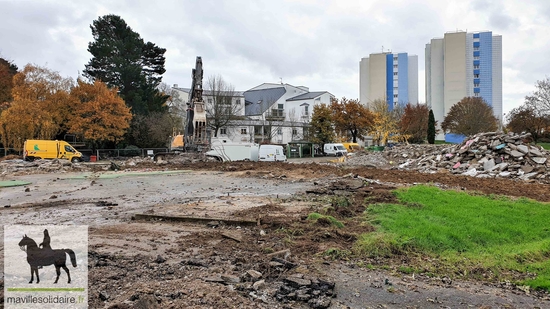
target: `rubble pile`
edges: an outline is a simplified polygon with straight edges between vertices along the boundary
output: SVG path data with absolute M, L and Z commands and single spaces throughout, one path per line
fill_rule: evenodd
M 439 152 L 446 148 L 450 146 L 447 144 L 440 144 L 436 145 L 432 144 L 410 144 L 406 145 L 404 144 L 389 148 L 385 148 L 383 154 L 386 159 L 390 161 L 400 164 L 410 160 L 418 159 L 424 157 L 424 156 L 433 154 L 435 152 Z
M 347 158 L 342 164 L 347 165 L 354 165 L 367 166 L 375 168 L 381 168 L 386 167 L 389 163 L 389 161 L 382 152 L 373 152 L 359 151 L 361 152 L 356 152 L 349 156 Z
M 410 159 L 411 155 L 403 151 L 401 156 L 407 159 L 403 162 L 399 162 L 398 169 L 417 170 L 423 172 L 436 172 L 442 169 L 447 170 L 454 174 L 459 174 L 477 177 L 494 177 L 515 178 L 523 180 L 537 180 L 546 181 L 550 180 L 548 173 L 548 161 L 549 153 L 541 147 L 532 145 L 524 142 L 530 138 L 530 134 L 519 135 L 511 133 L 505 134 L 493 132 L 475 134 L 461 144 L 444 147 L 431 153 L 426 153 L 414 159 Z
M 20 174 L 49 173 L 62 173 L 70 171 L 85 169 L 83 165 L 77 163 L 73 164 L 68 160 L 63 159 L 45 160 L 36 160 L 31 162 L 18 159 L 12 159 L 0 161 L 0 169 L 3 175 L 8 174 Z
M 283 280 L 284 284 L 280 286 L 276 293 L 275 298 L 280 301 L 285 302 L 289 300 L 294 300 L 302 302 L 307 302 L 311 308 L 328 308 L 331 304 L 331 298 L 336 296 L 334 293 L 335 284 L 315 277 L 307 277 L 302 274 L 296 274 L 287 277 Z

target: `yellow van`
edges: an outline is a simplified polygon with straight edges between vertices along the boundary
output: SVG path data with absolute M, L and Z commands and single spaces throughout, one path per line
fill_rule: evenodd
M 348 152 L 355 152 L 361 149 L 360 145 L 358 143 L 354 143 L 350 142 L 351 143 L 342 143 L 344 147 L 345 147 Z
M 50 140 L 26 140 L 24 144 L 23 152 L 24 151 L 23 156 L 24 160 L 31 161 L 38 159 L 56 159 L 56 158 L 69 160 L 74 163 L 82 161 L 82 154 L 73 148 L 71 145 L 64 141 Z

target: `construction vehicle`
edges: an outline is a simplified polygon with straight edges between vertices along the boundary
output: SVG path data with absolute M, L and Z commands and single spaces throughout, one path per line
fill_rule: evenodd
M 180 154 L 183 152 L 189 152 L 193 153 L 200 152 L 204 152 L 209 149 L 209 145 L 207 133 L 205 104 L 202 97 L 203 89 L 203 77 L 202 60 L 200 56 L 197 56 L 195 68 L 192 71 L 192 85 L 189 94 L 186 111 L 186 118 L 184 126 L 184 134 L 173 134 L 170 144 L 169 152 L 162 152 L 154 154 L 154 160 L 164 159 L 169 156 Z

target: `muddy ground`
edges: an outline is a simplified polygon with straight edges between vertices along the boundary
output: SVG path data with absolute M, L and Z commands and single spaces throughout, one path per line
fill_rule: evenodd
M 399 267 L 414 263 L 415 257 L 402 257 L 391 260 L 360 259 L 350 253 L 359 234 L 374 231 L 373 227 L 358 219 L 365 207 L 361 201 L 380 202 L 395 201 L 390 191 L 398 187 L 420 183 L 429 183 L 448 189 L 531 198 L 542 201 L 550 201 L 550 185 L 502 179 L 481 179 L 441 172 L 432 174 L 326 163 L 259 163 L 251 162 L 229 163 L 201 162 L 190 164 L 157 164 L 144 162 L 116 172 L 103 170 L 101 165 L 92 166 L 88 172 L 28 174 L 21 172 L 3 176 L 5 180 L 19 180 L 32 182 L 25 186 L 0 188 L 0 218 L 3 224 L 89 224 L 89 308 L 309 308 L 505 308 L 550 308 L 550 302 L 547 293 L 530 291 L 487 275 L 482 281 L 450 273 L 438 276 L 400 273 Z M 339 230 L 323 219 L 314 223 L 306 218 L 309 213 L 328 209 L 347 225 Z M 40 270 L 44 280 L 56 274 L 52 266 Z M 339 207 L 335 197 L 346 196 L 351 203 L 348 207 Z M 310 281 L 310 285 L 288 290 L 291 282 Z M 194 217 L 193 222 L 175 222 L 168 217 Z M 157 218 L 152 220 L 138 220 L 140 214 Z M 319 289 L 313 288 L 315 281 Z

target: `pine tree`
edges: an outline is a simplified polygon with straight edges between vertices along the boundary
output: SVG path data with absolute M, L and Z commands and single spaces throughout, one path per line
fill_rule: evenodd
M 145 115 L 151 112 L 164 110 L 168 96 L 161 94 L 158 89 L 162 79 L 162 75 L 165 71 L 164 65 L 166 49 L 161 48 L 150 42 L 145 43 L 138 33 L 134 32 L 121 17 L 114 15 L 106 15 L 93 21 L 91 28 L 94 41 L 88 44 L 88 51 L 94 56 L 85 67 L 84 75 L 92 81 L 99 80 L 107 84 L 110 88 L 117 87 L 120 95 L 131 109 L 133 114 L 140 114 Z
M 430 144 L 434 144 L 435 142 L 436 129 L 435 128 L 435 119 L 432 108 L 429 112 L 428 126 L 427 133 L 428 143 Z

